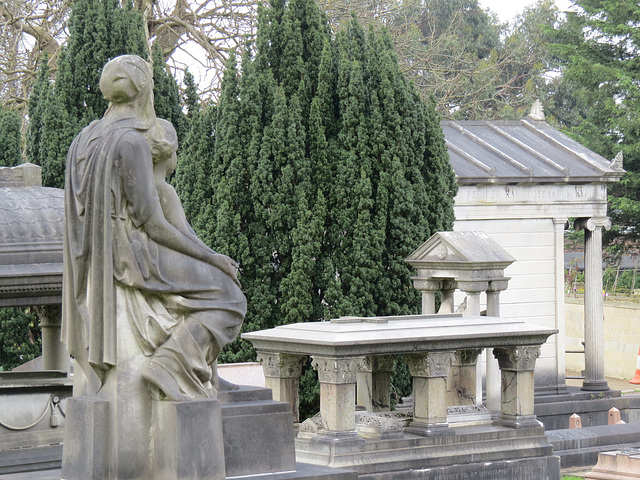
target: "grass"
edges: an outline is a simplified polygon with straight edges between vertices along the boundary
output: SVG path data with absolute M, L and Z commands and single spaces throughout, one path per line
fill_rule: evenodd
M 565 476 L 561 479 L 564 480 L 584 480 L 584 478 L 583 477 L 569 476 Z

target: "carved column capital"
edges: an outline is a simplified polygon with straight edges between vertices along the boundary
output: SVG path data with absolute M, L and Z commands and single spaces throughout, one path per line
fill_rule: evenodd
M 460 290 L 468 294 L 478 293 L 485 292 L 489 287 L 489 281 L 464 280 L 458 280 L 457 285 Z
M 506 290 L 508 287 L 508 283 L 510 279 L 509 277 L 505 277 L 498 279 L 493 279 L 487 283 L 489 283 L 487 290 L 487 292 L 498 292 Z
M 502 347 L 493 349 L 494 355 L 498 361 L 500 369 L 504 371 L 514 371 L 518 372 L 529 371 L 534 371 L 536 361 L 540 354 L 540 346 L 521 346 L 519 347 Z
M 53 305 L 44 305 L 36 306 L 32 307 L 33 312 L 36 314 L 42 328 L 43 327 L 61 327 L 61 304 L 55 304 Z
M 578 230 L 582 229 L 591 231 L 595 231 L 598 227 L 603 228 L 608 231 L 611 227 L 611 221 L 609 217 L 593 217 L 589 218 L 579 218 L 575 220 L 574 227 Z
M 257 355 L 258 360 L 262 365 L 265 377 L 280 378 L 296 378 L 300 377 L 305 358 L 305 356 L 301 356 L 288 354 L 258 352 Z
M 426 378 L 437 377 L 446 377 L 449 373 L 451 365 L 455 357 L 455 352 L 429 352 L 425 353 L 410 354 L 405 356 L 412 377 L 422 377 Z
M 457 283 L 455 280 L 451 279 L 446 279 L 441 282 L 441 290 L 446 291 L 453 291 L 457 289 L 458 288 Z
M 433 291 L 431 292 L 439 291 L 441 287 L 441 281 L 436 279 L 420 277 L 412 277 L 413 284 L 416 289 L 420 291 Z
M 482 352 L 482 349 L 466 349 L 455 352 L 454 363 L 457 366 L 463 366 L 476 365 L 479 354 Z
M 339 384 L 343 384 L 356 383 L 357 379 L 357 374 L 360 366 L 364 361 L 363 357 L 349 358 L 329 358 L 312 356 L 312 366 L 317 370 L 320 383 Z
M 382 355 L 378 356 L 370 356 L 364 357 L 362 364 L 360 366 L 361 371 L 372 372 L 391 372 L 395 359 L 395 355 Z

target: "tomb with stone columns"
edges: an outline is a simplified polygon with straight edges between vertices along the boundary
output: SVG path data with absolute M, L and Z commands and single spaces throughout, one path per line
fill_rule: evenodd
M 288 325 L 242 335 L 255 346 L 269 383 L 280 395 L 280 400 L 289 402 L 296 409 L 300 365 L 309 356 L 320 380 L 320 413 L 301 423 L 296 441 L 296 457 L 300 462 L 355 470 L 361 479 L 392 480 L 458 478 L 521 480 L 556 480 L 560 478 L 559 464 L 534 413 L 534 369 L 542 344 L 557 330 L 530 325 L 521 320 L 448 313 L 440 314 L 388 317 L 341 317 L 330 321 Z M 495 416 L 483 416 L 483 406 L 475 404 L 476 394 L 475 367 L 478 354 L 485 348 L 492 348 L 500 373 L 500 402 Z M 389 404 L 390 358 L 404 354 L 413 380 L 413 406 L 411 410 L 390 411 Z M 463 371 L 458 374 L 458 388 L 467 392 L 465 397 L 450 395 L 448 384 L 455 367 Z M 458 407 L 468 407 L 466 422 L 456 417 Z
M 24 164 L 17 167 L 1 167 L 0 173 L 0 307 L 31 307 L 38 317 L 42 331 L 42 358 L 38 370 L 0 372 L 0 473 L 59 465 L 65 419 L 66 399 L 71 396 L 72 383 L 69 377 L 69 356 L 60 340 L 62 273 L 63 190 L 42 187 L 40 166 Z

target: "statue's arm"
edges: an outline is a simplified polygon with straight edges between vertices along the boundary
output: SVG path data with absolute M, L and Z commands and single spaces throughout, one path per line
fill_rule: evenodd
M 120 158 L 120 173 L 127 202 L 129 215 L 135 225 L 145 231 L 152 240 L 173 250 L 215 266 L 235 278 L 237 264 L 227 256 L 215 253 L 190 239 L 167 221 L 160 202 L 153 174 L 153 165 L 151 157 L 151 152 L 143 136 L 132 131 L 122 138 L 118 154 Z

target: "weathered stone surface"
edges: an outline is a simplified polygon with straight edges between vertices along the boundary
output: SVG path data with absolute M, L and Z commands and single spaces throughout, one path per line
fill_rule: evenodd
M 64 444 L 62 478 L 66 480 L 109 480 L 109 450 L 110 418 L 109 405 L 108 401 L 85 398 L 72 398 L 67 401 L 67 424 L 65 430 L 65 440 Z
M 295 470 L 295 462 L 293 417 L 290 406 L 287 402 L 277 402 L 270 400 L 230 403 L 222 404 L 222 426 L 225 456 L 226 474 L 230 477 L 271 473 Z
M 224 448 L 220 440 L 222 425 L 220 404 L 219 400 L 205 399 L 188 402 L 176 402 L 154 401 L 153 408 L 154 438 L 153 436 L 154 451 L 153 480 L 222 480 L 226 479 Z
M 640 479 L 640 448 L 620 450 L 609 452 L 603 452 L 598 455 L 598 462 L 591 472 L 585 476 L 585 480 L 625 480 Z

